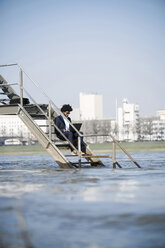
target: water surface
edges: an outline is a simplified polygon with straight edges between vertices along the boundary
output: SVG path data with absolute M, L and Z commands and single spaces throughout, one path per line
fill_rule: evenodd
M 5 156 L 0 156 L 0 248 L 7 248 L 29 247 L 40 248 L 125 248 L 139 247 L 150 248 L 165 248 L 165 153 L 133 153 L 132 155 L 142 167 L 142 169 L 137 168 L 129 159 L 122 154 L 118 154 L 118 160 L 123 168 L 121 169 L 113 169 L 111 160 L 105 159 L 103 160 L 107 168 L 76 169 L 64 170 L 60 169 L 54 161 L 47 155 Z

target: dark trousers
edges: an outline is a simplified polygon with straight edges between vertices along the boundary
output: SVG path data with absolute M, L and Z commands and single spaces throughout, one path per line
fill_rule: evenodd
M 63 133 L 72 144 L 77 148 L 78 148 L 78 135 L 75 131 L 74 133 L 70 131 L 65 131 L 67 132 L 63 132 Z M 83 142 L 83 137 L 81 137 L 81 149 L 84 153 L 86 149 L 85 147 L 85 144 Z M 63 136 L 62 135 L 58 135 L 58 138 L 62 140 L 65 140 Z M 75 150 L 71 147 L 73 146 L 70 146 L 70 150 L 72 151 Z

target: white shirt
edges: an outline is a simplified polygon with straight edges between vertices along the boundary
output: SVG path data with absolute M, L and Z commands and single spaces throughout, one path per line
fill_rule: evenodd
M 64 119 L 65 125 L 67 130 L 68 129 L 69 129 L 70 124 L 69 123 L 68 121 Z

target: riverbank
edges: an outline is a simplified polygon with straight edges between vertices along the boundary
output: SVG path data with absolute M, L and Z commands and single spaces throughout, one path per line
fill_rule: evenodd
M 162 142 L 121 142 L 120 144 L 129 152 L 165 152 L 165 141 L 160 141 Z M 111 154 L 112 150 L 112 143 L 104 143 L 102 144 L 91 144 L 90 147 L 93 150 L 97 152 L 102 152 L 100 153 L 107 152 L 105 153 L 110 152 Z M 117 145 L 116 148 L 117 152 L 121 152 L 121 150 Z
M 121 145 L 129 152 L 165 152 L 165 141 L 160 141 L 162 142 L 136 142 L 132 143 L 122 142 Z M 28 146 L 0 146 L 0 156 L 13 155 L 21 155 L 42 154 L 46 154 L 46 151 L 39 145 L 30 145 Z M 90 144 L 89 146 L 94 152 L 99 153 L 111 153 L 112 151 L 112 143 L 105 143 L 101 144 Z M 116 147 L 117 148 L 117 152 L 121 152 L 120 148 Z M 68 153 L 68 151 L 65 151 L 65 153 Z

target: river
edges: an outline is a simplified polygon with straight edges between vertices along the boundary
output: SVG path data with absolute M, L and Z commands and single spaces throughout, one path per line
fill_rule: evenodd
M 49 155 L 36 155 L 0 156 L 0 248 L 112 248 L 165 248 L 165 153 L 156 153 L 132 153 L 133 158 L 143 167 L 141 169 L 137 168 L 125 155 L 121 154 L 117 155 L 119 161 L 123 168 L 112 169 L 112 161 L 103 158 L 106 168 L 89 168 L 64 170 L 59 168 Z

